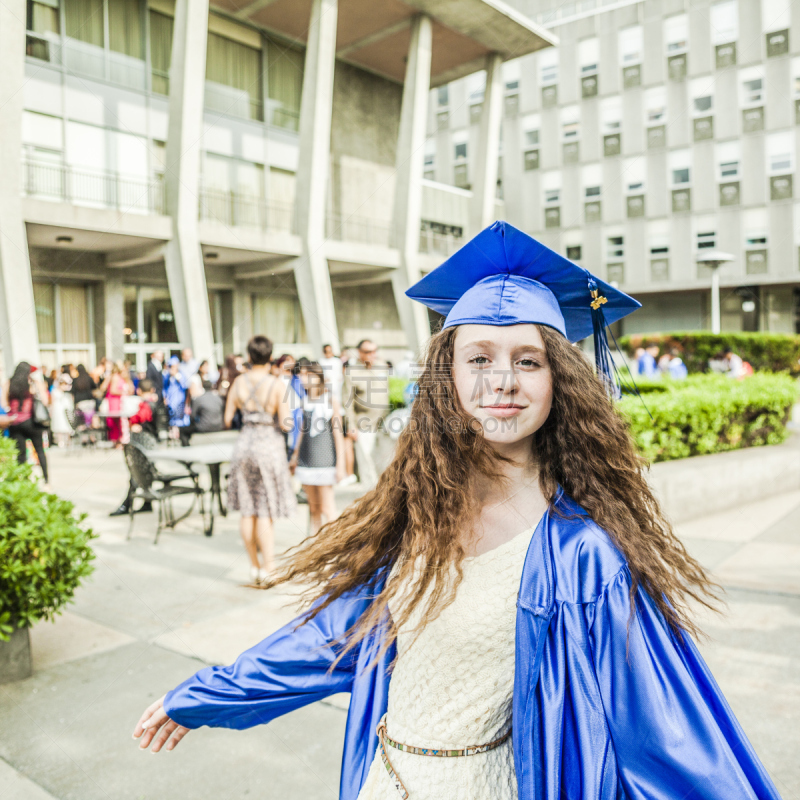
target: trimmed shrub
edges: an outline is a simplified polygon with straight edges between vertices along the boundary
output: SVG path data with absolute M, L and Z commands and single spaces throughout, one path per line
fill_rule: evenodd
M 725 332 L 717 335 L 706 332 L 677 332 L 673 333 L 638 334 L 620 337 L 619 345 L 631 356 L 637 348 L 658 345 L 662 353 L 677 349 L 690 372 L 708 372 L 708 362 L 729 347 L 744 360 L 750 363 L 754 371 L 789 372 L 795 375 L 800 374 L 800 335 L 756 332 L 752 333 Z
M 394 410 L 405 407 L 405 403 L 403 395 L 405 388 L 410 381 L 406 378 L 395 376 L 389 376 L 389 402 L 391 410 Z
M 788 434 L 786 427 L 792 407 L 798 398 L 798 383 L 789 376 L 760 373 L 740 381 L 717 375 L 695 376 L 683 381 L 662 380 L 662 390 L 642 391 L 642 399 L 626 395 L 616 406 L 628 421 L 640 453 L 652 463 L 761 445 L 777 444 L 785 440 Z
M 88 542 L 95 536 L 91 530 L 82 526 L 86 514 L 76 515 L 72 503 L 55 495 L 42 492 L 31 478 L 31 466 L 17 464 L 17 448 L 9 438 L 0 438 L 0 640 L 7 641 L 14 627 L 28 627 L 40 619 L 52 619 L 72 598 L 82 579 L 91 574 L 94 554 Z

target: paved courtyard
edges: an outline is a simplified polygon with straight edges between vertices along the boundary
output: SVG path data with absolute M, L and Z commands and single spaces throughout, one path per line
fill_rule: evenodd
M 229 800 L 253 797 L 286 800 L 336 798 L 347 697 L 336 697 L 246 733 L 206 729 L 190 734 L 175 752 L 152 756 L 138 750 L 130 732 L 144 707 L 204 664 L 225 663 L 293 616 L 292 596 L 284 591 L 263 592 L 244 587 L 248 572 L 235 517 L 219 520 L 213 538 L 204 538 L 196 515 L 153 545 L 154 515 L 137 515 L 133 538 L 126 542 L 127 519 L 107 517 L 125 494 L 127 475 L 119 451 L 82 454 L 58 452 L 51 456 L 53 488 L 87 513 L 96 533 L 96 570 L 68 610 L 54 623 L 39 623 L 32 632 L 36 674 L 28 680 L 0 686 L 0 796 L 5 800 L 153 800 L 165 797 Z M 736 713 L 785 798 L 800 798 L 800 597 L 800 491 L 680 525 L 679 535 L 727 589 L 727 616 L 703 615 L 702 625 L 710 637 L 700 646 Z M 278 523 L 277 540 L 279 551 L 300 542 L 307 528 L 307 508 L 301 505 L 294 519 Z

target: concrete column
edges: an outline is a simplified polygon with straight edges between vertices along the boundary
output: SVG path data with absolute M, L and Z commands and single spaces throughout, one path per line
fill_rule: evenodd
M 471 233 L 474 235 L 495 221 L 495 204 L 500 133 L 502 118 L 504 86 L 502 76 L 502 57 L 497 53 L 492 53 L 487 56 L 486 65 L 486 83 L 481 116 L 478 149 L 474 172 L 473 193 L 470 211 Z
M 335 351 L 339 351 L 339 340 L 325 246 L 326 201 L 330 159 L 330 142 L 338 8 L 338 0 L 313 0 L 305 59 L 299 131 L 299 163 L 296 181 L 295 227 L 302 241 L 302 256 L 293 264 L 298 294 L 308 339 L 315 354 L 320 356 L 322 343 L 331 343 Z
M 125 318 L 124 299 L 124 289 L 122 281 L 117 276 L 106 280 L 104 284 L 104 301 L 103 305 L 104 317 L 103 323 L 104 339 L 104 356 L 115 361 L 124 359 L 124 331 L 122 322 Z
M 412 23 L 401 109 L 400 125 L 397 148 L 397 168 L 394 212 L 398 247 L 400 254 L 400 267 L 392 272 L 392 284 L 400 320 L 407 337 L 409 348 L 418 354 L 431 336 L 426 307 L 405 297 L 405 291 L 419 279 L 419 246 L 427 107 L 429 93 L 432 44 L 432 26 L 430 17 L 420 14 Z
M 0 82 L 0 128 L 0 198 L 0 341 L 3 350 L 5 378 L 9 377 L 17 363 L 23 360 L 38 365 L 40 358 L 27 238 L 21 207 L 21 141 L 23 101 L 26 5 L 24 0 L 7 0 L 0 4 L 0 72 L 3 76 Z
M 195 357 L 215 363 L 212 328 L 202 253 L 199 240 L 198 215 L 200 161 L 202 149 L 203 116 L 208 14 L 208 0 L 177 0 L 176 5 L 170 78 L 169 123 L 165 157 L 165 175 L 167 212 L 172 220 L 172 237 L 165 248 L 165 265 L 177 330 L 181 344 L 192 348 Z

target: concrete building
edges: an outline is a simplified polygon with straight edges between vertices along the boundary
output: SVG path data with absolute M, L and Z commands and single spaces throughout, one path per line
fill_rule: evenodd
M 696 263 L 697 253 L 715 248 L 734 254 L 735 260 L 721 268 L 722 330 L 800 332 L 800 191 L 794 192 L 800 118 L 800 6 L 787 0 L 647 0 L 638 3 L 627 0 L 514 0 L 514 7 L 558 36 L 558 46 L 505 63 L 501 184 L 506 219 L 642 300 L 644 308 L 618 326 L 625 332 L 710 329 L 710 273 Z M 477 157 L 485 80 L 477 72 L 431 93 L 425 169 L 428 178 L 469 189 L 482 181 Z
M 347 346 L 368 335 L 388 350 L 420 347 L 429 333 L 427 316 L 403 297 L 408 285 L 452 251 L 469 229 L 504 213 L 496 205 L 497 153 L 502 117 L 502 63 L 555 44 L 555 36 L 497 0 L 180 0 L 8 0 L 0 8 L 0 324 L 5 372 L 22 358 L 51 367 L 66 362 L 93 364 L 99 357 L 130 358 L 142 369 L 151 350 L 192 346 L 197 357 L 219 361 L 226 353 L 241 352 L 250 334 L 263 332 L 275 341 L 277 350 L 319 356 L 322 343 Z M 474 192 L 423 177 L 430 91 L 484 70 L 490 76 L 479 132 L 474 133 Z

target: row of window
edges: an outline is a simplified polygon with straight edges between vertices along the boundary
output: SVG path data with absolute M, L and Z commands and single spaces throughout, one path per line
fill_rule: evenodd
M 165 10 L 149 9 L 143 0 L 27 0 L 27 56 L 67 68 L 70 72 L 160 94 L 168 94 L 174 18 Z M 254 29 L 212 14 L 209 18 L 206 66 L 205 104 L 207 109 L 298 131 L 304 60 L 303 51 L 263 35 Z
M 711 44 L 715 47 L 717 68 L 736 65 L 736 44 L 739 38 L 739 5 L 737 0 L 724 0 L 710 6 L 710 26 Z M 789 31 L 791 16 L 790 0 L 761 0 L 762 31 L 765 36 L 767 58 L 789 53 Z M 686 75 L 686 57 L 689 47 L 689 15 L 685 13 L 664 18 L 662 30 L 664 53 L 667 59 L 670 80 L 682 80 Z M 621 29 L 618 33 L 617 49 L 619 64 L 623 71 L 623 85 L 627 88 L 641 84 L 641 68 L 644 52 L 644 33 L 641 25 Z M 578 41 L 578 61 L 583 97 L 596 96 L 598 89 L 597 77 L 600 63 L 600 41 L 597 36 Z M 547 88 L 556 86 L 559 79 L 559 48 L 547 48 L 538 54 L 539 79 L 548 100 L 551 93 L 546 92 Z
M 757 209 L 755 218 L 749 220 L 750 226 L 745 230 L 742 242 L 746 274 L 762 274 L 768 272 L 768 226 Z M 651 279 L 656 281 L 669 279 L 670 233 L 668 220 L 656 220 L 649 224 L 646 248 L 651 267 Z M 621 284 L 625 279 L 624 269 L 626 254 L 625 235 L 618 233 L 610 233 L 604 237 L 604 252 L 602 256 L 609 280 Z M 718 236 L 714 220 L 701 220 L 694 226 L 693 241 L 696 257 L 716 249 Z M 574 242 L 566 245 L 566 258 L 579 263 L 583 260 L 583 246 Z M 707 266 L 700 264 L 698 268 L 698 277 L 706 277 Z

